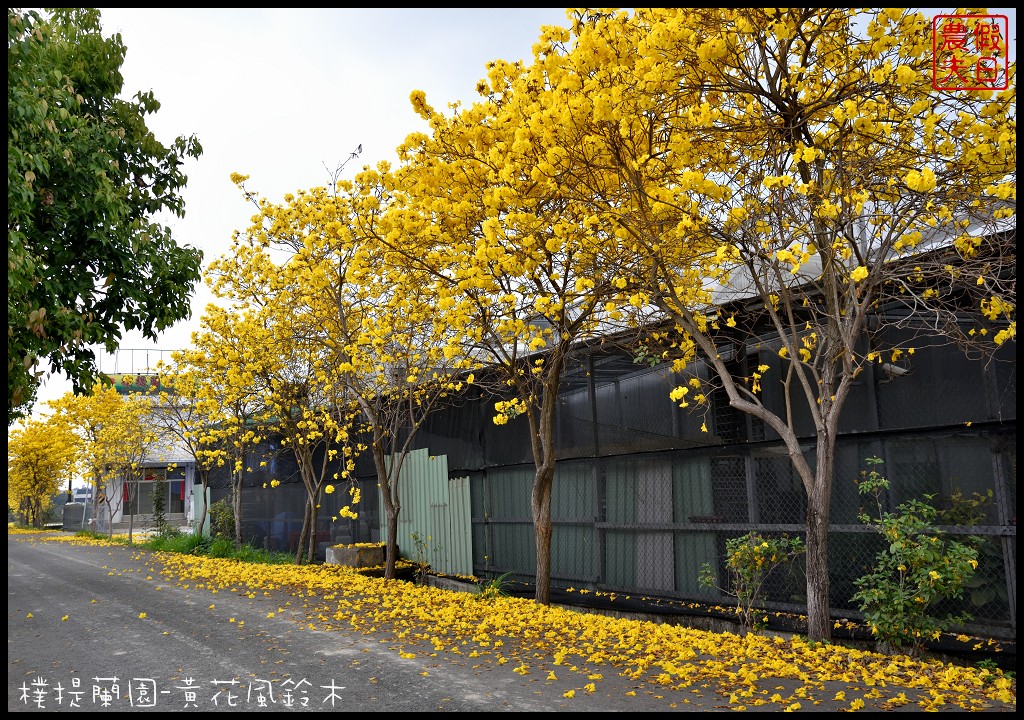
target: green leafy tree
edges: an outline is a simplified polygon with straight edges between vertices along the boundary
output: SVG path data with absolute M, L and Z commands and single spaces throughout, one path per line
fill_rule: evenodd
M 140 92 L 124 100 L 121 67 L 126 51 L 119 35 L 103 37 L 98 9 L 65 7 L 45 13 L 8 9 L 8 424 L 30 412 L 45 367 L 70 378 L 77 392 L 88 391 L 97 377 L 94 345 L 113 352 L 125 330 L 138 330 L 149 339 L 190 314 L 189 296 L 200 277 L 201 250 L 176 244 L 168 227 L 152 219 L 164 212 L 184 215 L 182 192 L 187 180 L 181 169 L 185 158 L 197 158 L 203 150 L 195 137 L 178 136 L 168 147 L 155 138 L 145 119 L 161 107 L 151 92 Z
M 162 471 L 157 473 L 152 485 L 152 503 L 153 507 L 152 516 L 152 526 L 160 533 L 166 532 L 169 526 L 167 518 L 168 490 L 165 473 Z

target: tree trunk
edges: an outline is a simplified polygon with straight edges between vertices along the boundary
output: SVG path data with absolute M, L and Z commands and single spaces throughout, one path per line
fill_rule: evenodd
M 375 438 L 372 452 L 376 469 L 378 474 L 379 485 L 387 522 L 385 543 L 386 549 L 386 554 L 384 578 L 388 580 L 395 578 L 399 550 L 397 542 L 398 520 L 401 507 L 398 495 L 398 469 L 397 460 L 393 457 L 390 468 L 385 458 L 382 438 Z
M 99 514 L 101 507 L 101 503 L 100 496 L 105 486 L 99 479 L 98 473 L 94 472 L 93 476 L 94 482 L 94 489 L 92 498 L 93 506 L 92 519 L 91 517 L 92 530 L 98 532 L 99 530 Z
M 308 533 L 308 540 L 307 563 L 313 563 L 316 551 L 318 546 L 317 532 L 318 511 L 316 497 L 311 501 L 310 514 L 310 525 Z
M 830 615 L 830 595 L 828 545 L 831 486 L 833 478 L 834 443 L 829 442 L 827 438 L 819 438 L 817 464 L 813 485 L 808 495 L 806 519 L 807 527 L 806 555 L 808 638 L 813 641 L 825 641 L 831 638 L 832 622 Z
M 304 508 L 303 524 L 299 534 L 295 551 L 295 564 L 301 564 L 303 559 L 304 553 L 309 532 L 311 510 L 309 497 Z
M 552 531 L 551 514 L 551 506 L 554 466 L 549 462 L 538 467 L 531 499 L 531 504 L 535 533 L 536 568 L 535 581 L 535 602 L 544 605 L 550 604 L 551 552 Z
M 201 511 L 195 533 L 197 535 L 202 535 L 208 512 L 207 501 L 207 481 L 208 483 L 207 473 L 203 472 L 201 480 Z
M 243 478 L 240 471 L 234 485 L 233 508 L 235 531 L 235 545 L 236 549 L 241 549 L 242 545 L 241 514 L 241 506 Z
M 534 433 L 532 448 L 537 470 L 531 497 L 531 507 L 535 531 L 536 570 L 535 579 L 535 601 L 546 606 L 550 601 L 552 527 L 551 520 L 552 489 L 556 466 L 555 425 L 558 386 L 564 364 L 564 353 L 556 351 L 546 365 L 539 416 Z
M 134 521 L 134 512 L 130 512 L 129 516 L 128 543 L 132 544 Z M 132 505 L 133 496 L 130 483 L 128 486 L 127 499 L 128 510 L 133 510 Z
M 386 564 L 385 565 L 385 579 L 394 579 L 396 576 L 396 566 L 399 549 L 397 543 L 398 519 L 398 513 L 392 504 L 387 512 Z

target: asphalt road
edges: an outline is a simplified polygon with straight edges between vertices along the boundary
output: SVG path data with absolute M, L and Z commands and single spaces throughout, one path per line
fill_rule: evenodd
M 625 697 L 627 678 L 602 685 L 600 692 L 564 699 L 564 688 L 513 673 L 510 667 L 471 666 L 463 660 L 443 658 L 403 659 L 395 644 L 340 630 L 325 632 L 308 629 L 304 611 L 286 606 L 296 600 L 282 593 L 257 597 L 178 586 L 159 576 L 154 558 L 147 552 L 126 547 L 83 546 L 33 540 L 31 536 L 8 535 L 8 711 L 87 711 L 279 711 L 448 712 L 638 711 L 669 709 L 666 699 L 647 696 Z M 722 702 L 709 697 L 707 710 Z
M 686 689 L 628 677 L 608 667 L 595 685 L 585 668 L 559 666 L 557 679 L 540 671 L 517 675 L 513 665 L 444 651 L 408 653 L 388 628 L 369 635 L 342 627 L 318 631 L 312 598 L 286 592 L 215 591 L 163 575 L 159 555 L 121 545 L 83 545 L 41 540 L 39 535 L 8 535 L 8 710 L 19 712 L 89 711 L 228 712 L 292 711 L 431 712 L 623 712 L 732 711 L 728 690 L 712 680 Z M 933 692 L 927 687 L 888 686 L 884 698 L 874 683 L 827 681 L 809 695 L 799 680 L 768 675 L 759 681 L 774 698 L 749 709 L 833 712 L 851 709 L 853 699 L 867 710 L 921 711 L 914 700 Z M 972 703 L 972 708 L 1000 712 L 1015 712 L 1015 694 L 1012 701 Z M 913 699 L 900 705 L 884 701 L 904 689 Z M 942 710 L 960 710 L 947 700 Z

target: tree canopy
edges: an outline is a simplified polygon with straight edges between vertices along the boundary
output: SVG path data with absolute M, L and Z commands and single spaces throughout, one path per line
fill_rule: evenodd
M 431 135 L 413 134 L 400 150 L 407 164 L 401 172 L 415 205 L 403 225 L 420 243 L 409 253 L 419 264 L 445 257 L 440 305 L 455 302 L 469 322 L 457 323 L 471 346 L 495 323 L 547 353 L 531 371 L 541 378 L 557 371 L 560 355 L 556 341 L 579 342 L 588 327 L 605 334 L 620 318 L 673 325 L 666 353 L 690 379 L 669 395 L 681 405 L 707 408 L 712 392 L 771 428 L 783 442 L 807 493 L 807 588 L 810 637 L 824 639 L 830 631 L 826 542 L 839 417 L 859 375 L 930 344 L 951 343 L 990 354 L 1015 336 L 1015 245 L 1006 232 L 1015 227 L 1015 88 L 936 91 L 931 78 L 932 49 L 923 13 L 897 9 L 865 11 L 839 9 L 747 10 L 654 8 L 631 11 L 573 10 L 571 28 L 543 28 L 530 66 L 494 61 L 479 88 L 484 100 L 445 119 L 414 92 L 412 104 L 431 125 Z M 537 600 L 546 581 L 543 453 L 536 453 Z M 531 338 L 527 319 L 505 320 L 509 304 L 543 317 L 556 332 Z M 808 450 L 793 419 L 800 411 L 812 417 L 817 438 Z M 515 413 L 544 396 L 516 382 Z M 534 445 L 549 445 L 543 421 L 530 430 Z M 760 391 L 770 383 L 778 404 L 766 403 Z M 507 337 L 494 347 L 515 348 Z
M 989 355 L 1015 337 L 1015 198 L 1015 83 L 1004 90 L 939 91 L 933 87 L 926 17 L 910 10 L 791 9 L 655 9 L 580 14 L 571 32 L 550 30 L 535 49 L 538 87 L 547 87 L 562 115 L 543 125 L 551 139 L 552 173 L 573 174 L 575 191 L 599 219 L 592 224 L 617 227 L 616 238 L 642 257 L 638 273 L 617 278 L 629 292 L 630 306 L 659 310 L 679 331 L 674 352 L 685 361 L 695 349 L 705 369 L 689 369 L 689 382 L 674 389 L 671 397 L 686 408 L 689 398 L 706 409 L 713 392 L 766 425 L 782 440 L 807 494 L 807 596 L 810 638 L 829 637 L 827 535 L 839 418 L 859 375 L 930 345 L 954 343 Z M 803 446 L 795 417 L 802 412 L 814 420 L 814 446 Z M 558 142 L 559 135 L 586 136 L 587 142 Z
M 245 189 L 246 176 L 236 176 L 235 181 L 260 210 L 249 229 L 236 233 L 234 254 L 213 262 L 208 271 L 215 294 L 238 304 L 259 307 L 259 327 L 266 331 L 250 346 L 262 356 L 271 356 L 275 362 L 252 361 L 270 413 L 271 427 L 292 450 L 307 493 L 306 521 L 299 542 L 316 523 L 321 494 L 334 492 L 332 481 L 345 482 L 355 505 L 359 494 L 353 475 L 355 453 L 371 450 L 388 525 L 385 577 L 394 578 L 398 552 L 397 540 L 401 470 L 420 426 L 432 408 L 464 387 L 456 375 L 470 365 L 460 352 L 461 336 L 436 318 L 440 311 L 426 275 L 408 262 L 406 253 L 393 251 L 381 236 L 389 231 L 380 221 L 393 201 L 393 178 L 384 162 L 375 171 L 365 167 L 354 182 L 340 181 L 335 171 L 331 185 L 287 195 L 283 204 L 273 203 Z M 336 473 L 328 461 L 337 457 L 343 466 Z M 351 506 L 345 506 L 340 515 L 354 517 Z
M 190 295 L 200 276 L 202 251 L 178 244 L 157 217 L 166 211 L 180 217 L 185 212 L 181 192 L 188 181 L 181 168 L 186 158 L 198 158 L 203 149 L 195 136 L 178 136 L 167 146 L 154 137 L 145 120 L 161 107 L 152 92 L 140 92 L 125 100 L 121 71 L 126 49 L 118 34 L 104 38 L 98 9 L 55 9 L 46 14 L 15 9 L 8 10 L 8 424 L 30 411 L 44 371 L 65 374 L 78 392 L 88 392 L 97 376 L 95 345 L 114 351 L 124 330 L 139 330 L 149 339 L 190 314 Z

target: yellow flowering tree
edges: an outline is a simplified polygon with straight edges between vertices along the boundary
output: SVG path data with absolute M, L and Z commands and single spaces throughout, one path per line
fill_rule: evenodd
M 263 399 L 267 418 L 266 433 L 273 433 L 293 454 L 306 497 L 302 525 L 295 550 L 295 562 L 312 561 L 317 546 L 316 537 L 321 499 L 331 481 L 341 476 L 335 471 L 340 455 L 353 452 L 348 440 L 352 414 L 342 398 L 340 404 L 324 378 L 323 336 L 315 318 L 311 317 L 304 302 L 309 276 L 303 273 L 293 256 L 303 247 L 294 230 L 305 221 L 297 205 L 277 207 L 244 190 L 244 178 L 236 175 L 236 182 L 259 210 L 248 230 L 235 232 L 233 250 L 211 264 L 208 275 L 215 293 L 240 305 L 246 303 L 253 314 L 251 347 L 263 356 L 252 378 Z M 280 485 L 275 477 L 270 487 Z
M 70 479 L 76 467 L 77 450 L 74 436 L 66 424 L 52 415 L 42 419 L 22 420 L 9 429 L 8 442 L 8 507 L 19 514 L 26 524 L 35 527 L 42 527 L 53 497 L 60 489 L 62 480 Z
M 317 380 L 321 365 L 320 348 L 309 332 L 308 319 L 280 293 L 267 294 L 268 301 L 261 314 L 264 321 L 258 347 L 267 357 L 256 374 L 267 413 L 267 433 L 273 432 L 280 441 L 283 448 L 291 448 L 306 495 L 302 525 L 295 550 L 295 563 L 313 560 L 317 544 L 318 515 L 323 492 L 334 492 L 328 482 L 340 476 L 335 470 L 339 454 L 351 449 L 346 445 L 350 413 L 335 405 L 327 387 Z
M 536 470 L 531 495 L 531 511 L 535 529 L 536 601 L 547 604 L 550 595 L 551 505 L 557 455 L 555 422 L 559 384 L 575 347 L 620 331 L 626 318 L 617 305 L 628 304 L 627 279 L 637 272 L 631 265 L 644 259 L 629 242 L 621 242 L 613 222 L 594 210 L 595 204 L 578 193 L 580 173 L 592 170 L 570 161 L 587 155 L 593 143 L 588 134 L 574 132 L 585 98 L 570 92 L 559 92 L 560 70 L 539 57 L 532 66 L 498 61 L 488 64 L 488 77 L 478 85 L 481 100 L 448 116 L 431 107 L 422 93 L 412 93 L 413 105 L 430 127 L 430 134 L 412 133 L 399 151 L 404 165 L 397 174 L 403 197 L 390 214 L 395 233 L 388 238 L 394 251 L 406 253 L 409 263 L 431 279 L 437 298 L 437 319 L 463 334 L 466 357 L 489 368 L 487 376 L 497 378 L 496 390 L 507 395 L 496 407 L 495 422 L 500 424 L 517 415 L 526 416 Z
M 108 513 L 108 535 L 113 535 L 113 517 L 119 507 L 128 515 L 128 541 L 132 543 L 135 517 L 141 490 L 140 484 L 145 474 L 145 463 L 154 459 L 153 455 L 161 438 L 151 419 L 153 409 L 152 398 L 142 394 L 132 394 L 125 397 L 113 414 L 105 419 L 98 433 L 98 443 L 101 448 L 105 462 L 103 467 L 104 483 L 108 490 L 104 500 Z
M 695 382 L 698 402 L 723 392 L 731 407 L 761 420 L 781 437 L 806 491 L 808 635 L 817 641 L 830 635 L 827 534 L 838 422 L 858 379 L 872 363 L 894 362 L 918 343 L 954 343 L 991 352 L 1015 338 L 1015 65 L 1010 65 L 1007 91 L 937 91 L 932 87 L 930 18 L 908 10 L 648 8 L 639 11 L 580 12 L 571 30 L 550 31 L 534 51 L 549 64 L 561 63 L 562 86 L 589 100 L 590 113 L 572 118 L 590 134 L 586 152 L 573 157 L 579 193 L 646 259 L 628 285 L 643 306 L 655 307 L 674 321 L 685 349 L 697 348 L 712 380 Z M 809 451 L 801 446 L 794 420 L 797 405 L 811 415 L 817 439 Z M 748 364 L 743 348 L 774 342 L 782 361 Z M 765 382 L 775 382 L 784 401 L 768 407 L 760 391 Z M 902 346 L 886 345 L 886 329 L 899 328 Z M 672 395 L 685 406 L 690 388 L 682 387 Z
M 193 334 L 191 347 L 171 354 L 177 372 L 185 374 L 194 390 L 198 413 L 209 420 L 202 441 L 204 448 L 204 463 L 227 468 L 230 476 L 234 517 L 234 539 L 237 548 L 242 546 L 242 490 L 246 474 L 246 464 L 263 435 L 267 412 L 263 394 L 257 380 L 257 374 L 270 358 L 260 343 L 263 337 L 261 324 L 254 320 L 252 311 L 221 307 L 210 304 L 200 320 L 201 329 Z
M 119 412 L 125 400 L 112 385 L 97 382 L 90 393 L 78 395 L 70 392 L 46 404 L 52 411 L 54 420 L 60 422 L 73 433 L 83 478 L 94 487 L 92 517 L 98 521 L 100 509 L 108 495 L 106 468 L 110 463 L 109 446 L 104 443 L 101 431 Z M 109 513 L 110 508 L 108 504 L 105 508 Z
M 313 473 L 312 455 L 298 464 L 310 468 L 307 490 L 313 508 L 321 491 L 333 491 L 330 479 L 347 483 L 353 502 L 342 509 L 342 515 L 352 517 L 358 490 L 353 473 L 356 453 L 368 448 L 372 454 L 387 520 L 387 555 L 384 577 L 393 578 L 398 557 L 397 532 L 401 503 L 399 481 L 402 465 L 426 416 L 440 398 L 462 387 L 451 375 L 466 363 L 451 347 L 456 337 L 444 324 L 431 322 L 437 309 L 423 275 L 383 242 L 382 217 L 391 200 L 392 179 L 386 164 L 376 169 L 364 168 L 355 182 L 339 180 L 341 165 L 333 175 L 331 185 L 286 196 L 280 205 L 246 194 L 261 209 L 248 231 L 236 234 L 234 254 L 213 265 L 218 291 L 233 298 L 259 297 L 275 339 L 270 346 L 287 376 L 273 379 L 271 396 L 282 398 L 280 417 L 289 416 L 297 454 L 321 445 L 323 461 Z M 330 475 L 329 460 L 337 460 L 341 469 Z M 236 176 L 236 182 L 244 189 L 245 176 Z

